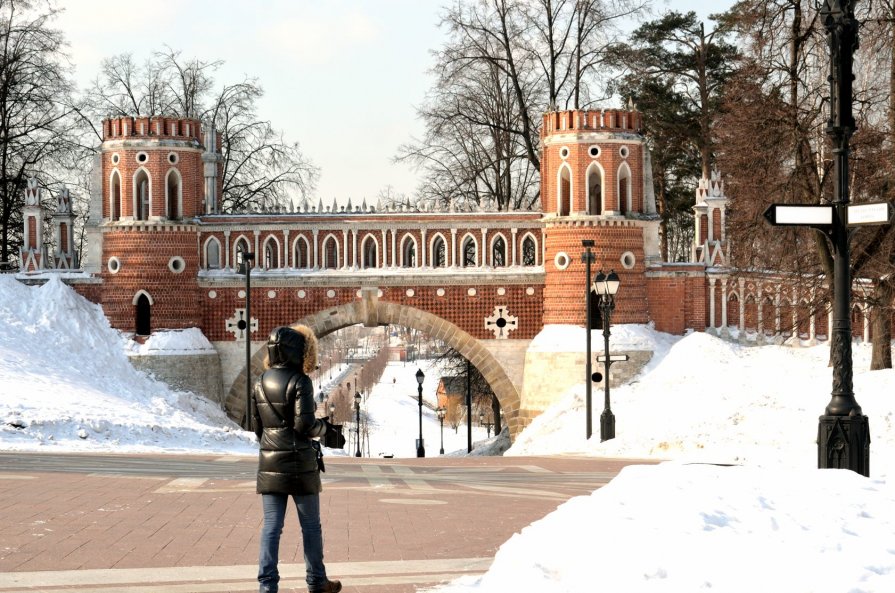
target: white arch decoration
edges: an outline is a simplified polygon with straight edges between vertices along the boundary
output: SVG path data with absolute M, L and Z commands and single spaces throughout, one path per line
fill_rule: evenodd
M 215 236 L 209 236 L 203 244 L 203 255 L 204 263 L 203 267 L 206 269 L 218 269 L 222 267 L 221 255 L 223 251 L 221 243 Z M 218 251 L 218 259 L 217 266 L 213 267 L 209 266 L 209 246 L 216 243 Z

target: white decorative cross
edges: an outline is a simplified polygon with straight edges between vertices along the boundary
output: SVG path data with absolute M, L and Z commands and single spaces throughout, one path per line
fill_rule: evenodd
M 246 338 L 246 328 L 248 327 L 251 332 L 257 331 L 258 327 L 258 320 L 253 317 L 247 325 L 246 319 L 246 310 L 243 308 L 236 308 L 233 316 L 225 321 L 226 330 L 234 334 L 237 341 L 244 341 Z
M 508 335 L 510 331 L 517 329 L 518 325 L 518 318 L 509 314 L 506 306 L 496 306 L 491 317 L 486 317 L 484 321 L 485 327 L 493 332 L 496 339 L 508 339 Z

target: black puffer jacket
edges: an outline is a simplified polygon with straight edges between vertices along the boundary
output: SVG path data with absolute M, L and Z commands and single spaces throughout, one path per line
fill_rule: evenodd
M 311 439 L 323 435 L 327 429 L 325 423 L 315 418 L 313 383 L 304 370 L 308 341 L 315 339 L 309 331 L 307 335 L 288 327 L 279 327 L 272 332 L 268 342 L 269 370 L 265 371 L 255 385 L 251 404 L 254 430 L 260 441 L 259 464 L 257 479 L 257 493 L 273 493 L 305 495 L 319 493 L 322 488 L 318 466 L 317 449 Z

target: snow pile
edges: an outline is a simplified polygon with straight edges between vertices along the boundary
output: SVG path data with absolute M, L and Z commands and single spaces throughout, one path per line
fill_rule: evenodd
M 240 431 L 214 403 L 192 393 L 174 391 L 133 368 L 124 353 L 124 340 L 109 324 L 100 307 L 85 300 L 54 276 L 41 287 L 27 287 L 9 276 L 0 276 L 0 374 L 3 386 L 0 396 L 0 441 L 4 450 L 41 450 L 49 447 L 75 451 L 237 453 L 255 452 L 254 436 Z
M 618 593 L 678 593 L 684 591 L 827 593 L 855 592 L 888 593 L 895 587 L 895 489 L 883 481 L 869 480 L 849 471 L 770 469 L 667 463 L 656 466 L 629 466 L 609 484 L 588 496 L 574 497 L 545 518 L 530 525 L 501 546 L 489 571 L 481 578 L 467 577 L 429 591 L 441 593 L 497 593 L 507 591 L 536 591 L 544 593 L 603 590 Z
M 188 328 L 181 330 L 172 330 L 156 333 L 147 338 L 143 344 L 132 339 L 128 340 L 125 347 L 128 355 L 162 355 L 217 354 L 213 346 L 198 328 Z

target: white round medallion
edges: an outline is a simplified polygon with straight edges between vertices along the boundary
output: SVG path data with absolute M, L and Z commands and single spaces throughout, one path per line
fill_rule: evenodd
M 245 290 L 240 290 L 238 293 L 238 298 L 245 298 L 246 294 Z
M 474 296 L 477 294 L 477 290 L 474 288 L 469 288 L 467 292 L 469 296 Z
M 497 295 L 500 296 L 504 296 L 506 293 L 506 289 L 503 287 L 499 287 L 497 290 Z
M 211 289 L 208 293 L 208 297 L 212 299 L 216 298 L 217 294 L 216 291 L 212 290 Z
M 297 294 L 298 298 L 302 299 L 306 298 L 306 291 L 303 289 L 301 289 L 297 291 Z
M 412 288 L 406 290 L 406 296 L 411 297 L 413 297 L 415 294 L 414 288 L 413 290 Z
M 267 294 L 268 298 L 270 299 L 274 299 L 276 297 L 276 293 L 277 294 L 275 290 L 269 290 Z
M 532 287 L 528 287 L 526 290 L 526 294 L 529 296 L 533 296 L 535 293 L 535 289 Z
M 333 298 L 336 296 L 336 292 L 334 290 L 330 289 L 331 290 L 328 290 L 326 294 L 328 298 Z
M 442 288 L 438 288 L 436 291 L 437 296 L 442 297 L 445 295 L 445 290 Z

